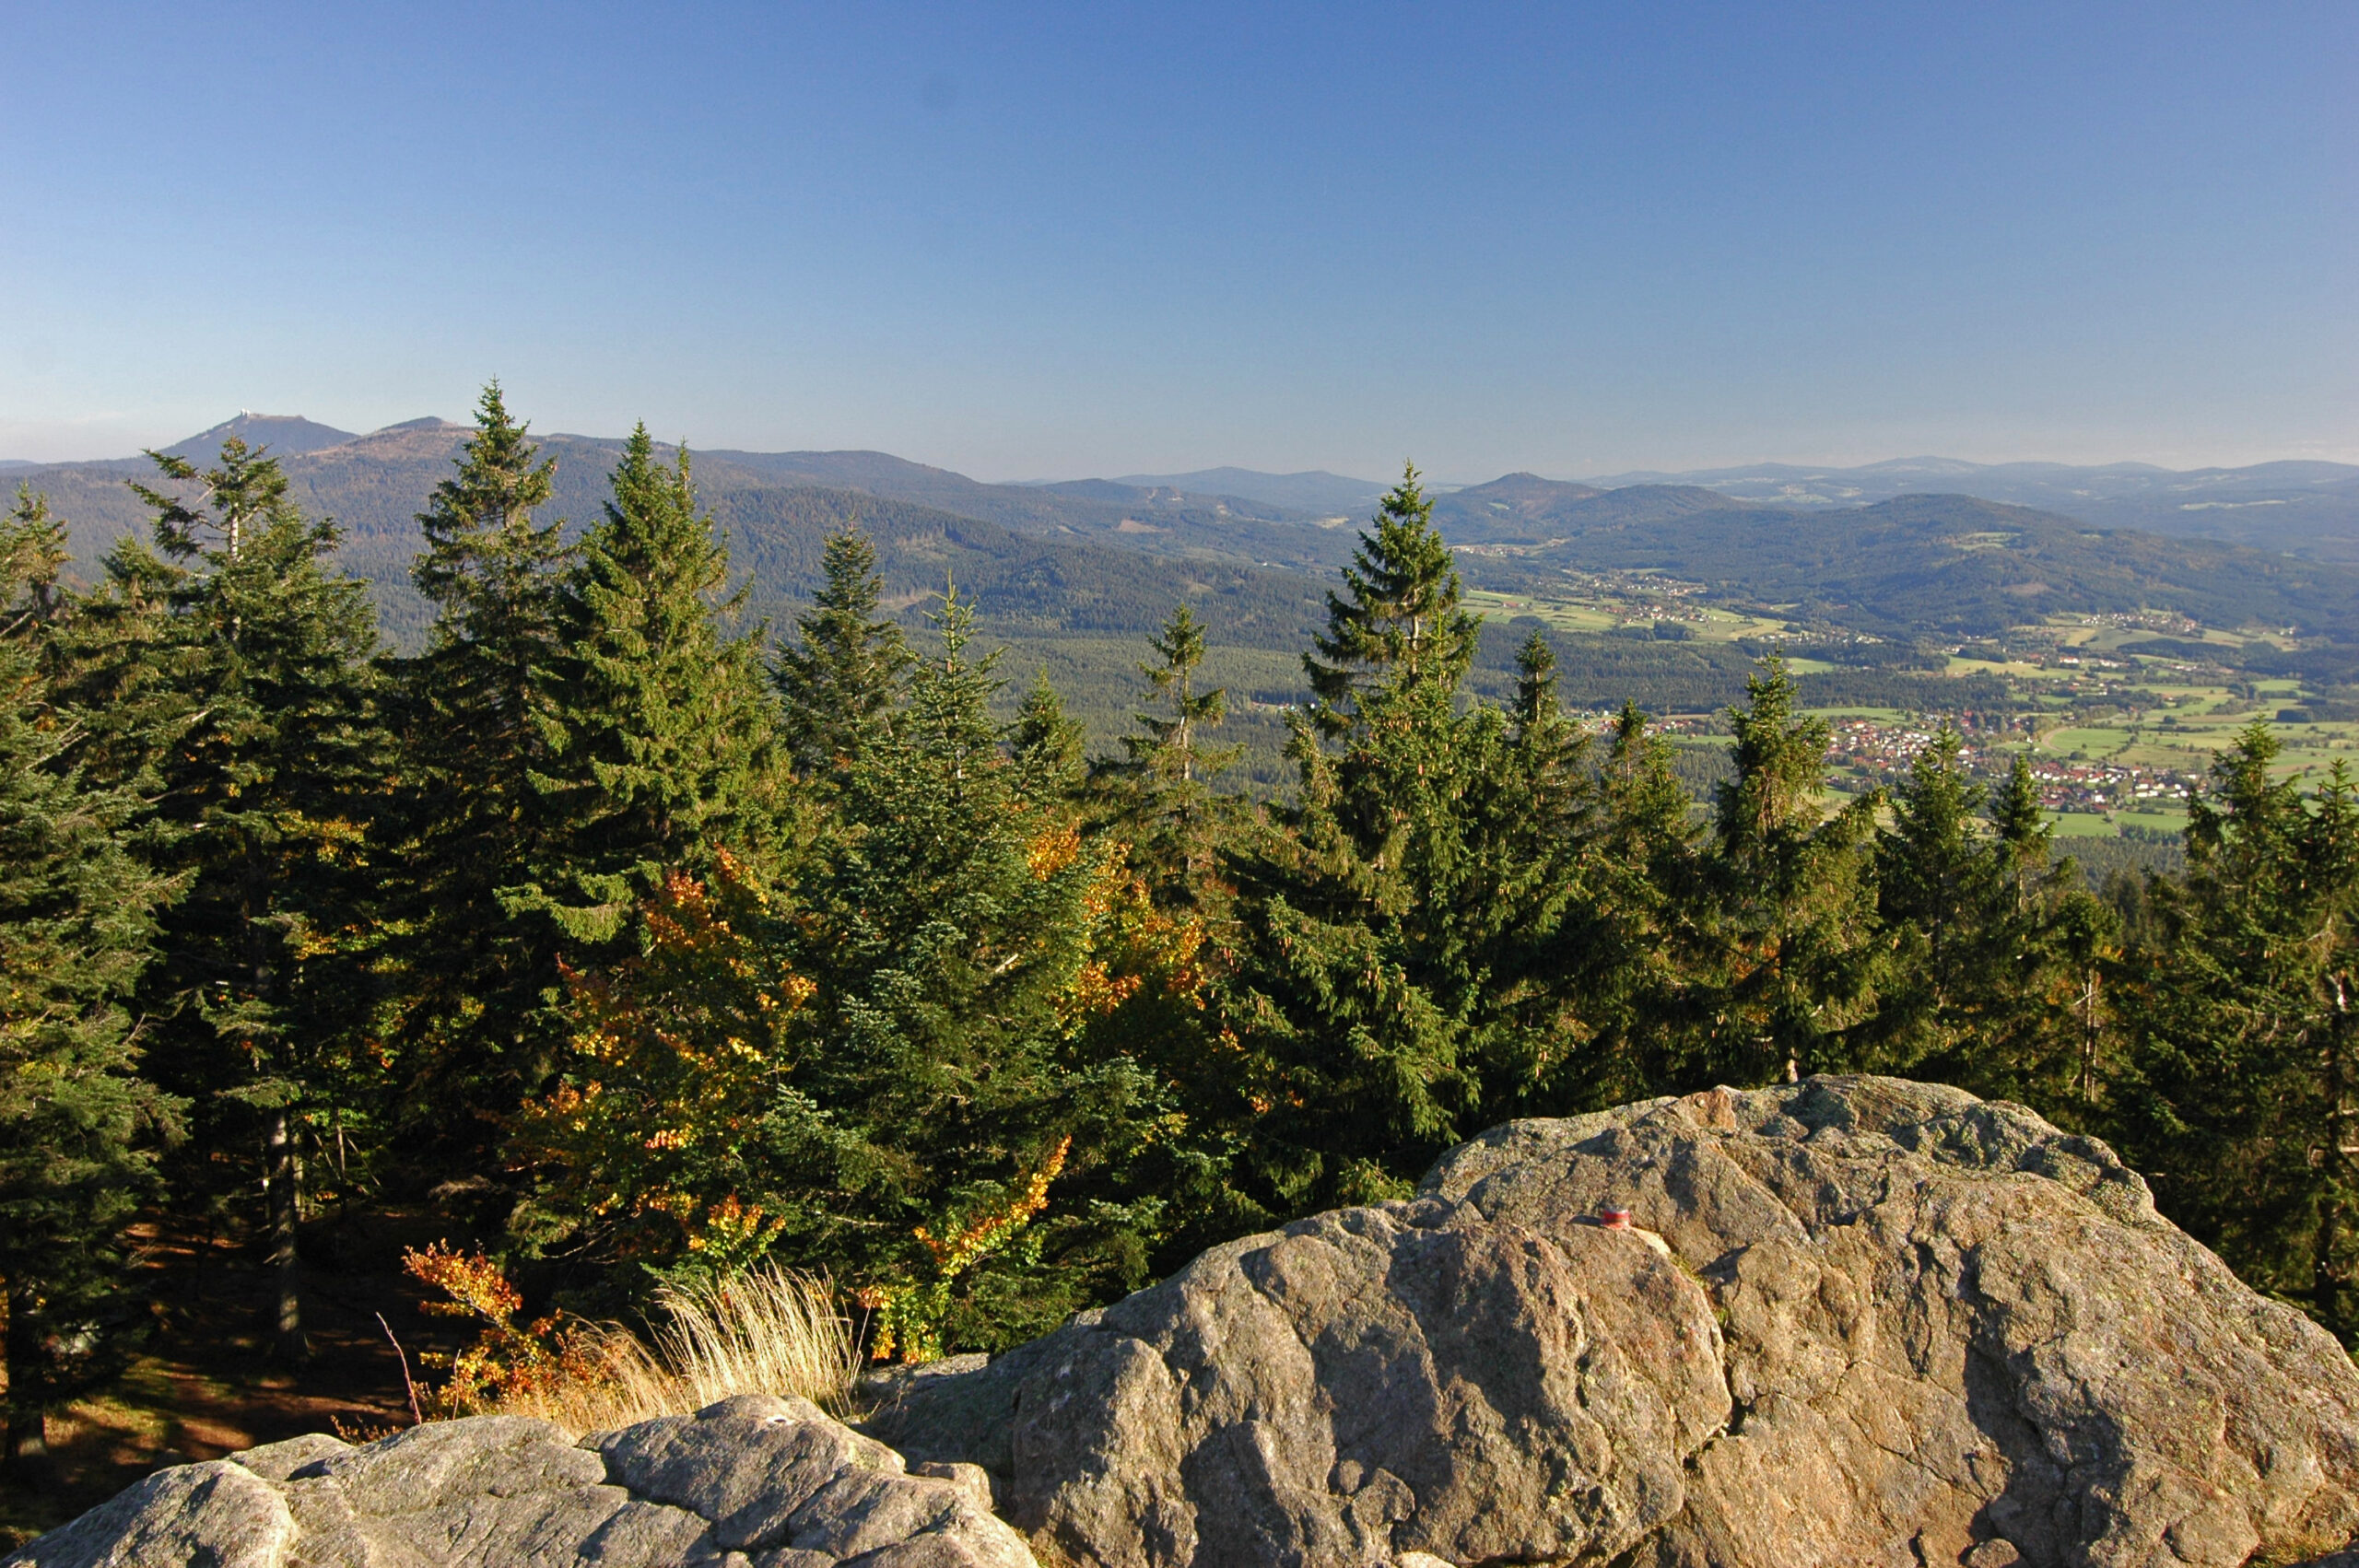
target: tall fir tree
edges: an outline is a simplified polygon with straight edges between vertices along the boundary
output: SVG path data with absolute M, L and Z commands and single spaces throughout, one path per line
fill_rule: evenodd
M 98 587 L 73 598 L 72 614 L 53 620 L 43 641 L 44 656 L 58 700 L 80 711 L 88 732 L 76 755 L 87 778 L 110 785 L 129 784 L 159 768 L 202 710 L 203 683 L 194 674 L 206 654 L 173 632 L 177 596 L 186 582 L 189 571 L 133 537 L 104 556 Z M 152 813 L 147 826 L 151 836 L 168 825 Z
M 161 756 L 159 810 L 189 887 L 163 919 L 159 955 L 142 992 L 159 1013 L 154 1061 L 166 1086 L 194 1097 L 205 1144 L 225 1153 L 250 1136 L 259 1143 L 275 1291 L 274 1344 L 283 1357 L 304 1354 L 298 1247 L 309 1147 L 342 1146 L 369 1125 L 386 1094 L 374 1037 L 372 821 L 383 806 L 389 766 L 370 664 L 377 635 L 365 585 L 330 568 L 338 530 L 300 513 L 278 462 L 231 437 L 213 469 L 151 453 L 170 489 L 134 486 L 154 509 L 159 558 L 132 541 L 117 549 L 113 580 L 165 584 L 167 615 L 133 623 L 151 642 L 123 645 L 122 658 L 162 672 L 152 678 L 189 704 L 189 722 Z
M 1067 714 L 1063 701 L 1043 666 L 1022 700 L 1007 740 L 1015 768 L 1015 788 L 1026 801 L 1069 814 L 1086 778 L 1086 725 Z
M 402 778 L 397 1031 L 405 1047 L 406 1114 L 416 1131 L 483 1164 L 500 1119 L 546 1077 L 563 1027 L 555 946 L 544 923 L 516 918 L 502 895 L 527 879 L 543 827 L 533 773 L 548 763 L 544 696 L 561 652 L 557 619 L 558 578 L 567 557 L 559 522 L 537 518 L 554 488 L 555 460 L 542 460 L 494 380 L 479 398 L 475 432 L 417 519 L 427 544 L 412 567 L 413 580 L 438 613 L 424 653 L 394 663 L 405 767 Z
M 1592 1033 L 1592 1047 L 1576 1078 L 1551 1086 L 1555 1110 L 1586 1110 L 1660 1093 L 1682 1082 L 1690 1044 L 1710 1015 L 1709 949 L 1698 922 L 1706 900 L 1696 807 L 1674 773 L 1672 744 L 1634 703 L 1626 701 L 1616 717 L 1598 770 L 1596 824 L 1586 868 L 1590 895 L 1580 929 L 1584 1015 Z
M 2005 844 L 1980 832 L 1987 790 L 1965 770 L 1962 736 L 1944 724 L 1912 761 L 1908 773 L 1892 792 L 1891 826 L 1876 836 L 1878 911 L 1894 955 L 1862 1064 L 1904 1074 L 1930 1067 L 1954 1077 L 1989 1030 L 2001 968 L 2014 959 L 2012 926 L 2018 900 Z
M 1405 465 L 1402 479 L 1381 499 L 1371 533 L 1364 533 L 1351 561 L 1343 570 L 1344 591 L 1326 595 L 1327 625 L 1302 661 L 1315 697 L 1309 718 L 1320 734 L 1337 740 L 1367 727 L 1366 698 L 1375 693 L 1388 695 L 1395 710 L 1404 696 L 1455 695 L 1473 658 L 1481 620 L 1461 605 L 1461 585 L 1446 543 L 1432 523 L 1432 502 L 1425 496 L 1414 465 Z M 1407 721 L 1411 715 L 1396 712 L 1394 722 Z
M 36 679 L 50 673 L 49 636 L 68 604 L 69 594 L 62 583 L 62 572 L 70 556 L 67 524 L 52 511 L 47 495 L 20 483 L 14 504 L 0 529 L 0 638 L 35 649 L 35 664 L 24 678 Z
M 1828 814 L 1819 805 L 1829 739 L 1827 724 L 1802 712 L 1782 659 L 1773 655 L 1747 680 L 1747 704 L 1731 710 L 1735 775 L 1716 787 L 1715 830 L 1706 867 L 1704 926 L 1714 992 L 1682 1075 L 1686 1081 L 1751 1082 L 1851 1066 L 1847 1031 L 1872 1012 L 1881 955 L 1876 938 L 1872 834 L 1883 792 L 1872 791 Z
M 1148 642 L 1156 661 L 1140 664 L 1139 671 L 1167 711 L 1136 713 L 1133 720 L 1144 734 L 1122 741 L 1130 761 L 1155 778 L 1188 785 L 1206 782 L 1234 760 L 1235 749 L 1210 745 L 1205 732 L 1221 726 L 1227 715 L 1225 689 L 1200 690 L 1197 684 L 1206 651 L 1206 628 L 1182 603 Z
M 1606 1071 L 1594 1048 L 1600 1023 L 1588 1000 L 1614 980 L 1601 969 L 1594 852 L 1602 822 L 1590 738 L 1562 712 L 1555 691 L 1555 653 L 1544 636 L 1534 632 L 1517 651 L 1517 683 L 1505 713 L 1506 735 L 1491 768 L 1468 775 L 1457 802 L 1467 860 L 1476 871 L 1465 894 L 1471 905 L 1459 918 L 1473 942 L 1471 968 L 1480 977 L 1485 1027 L 1481 1066 L 1484 1094 L 1475 1117 L 1485 1123 L 1584 1101 Z
M 2013 897 L 2010 921 L 2017 959 L 2001 979 L 2006 1001 L 2003 1026 L 1973 1063 L 1967 1085 L 1982 1094 L 2039 1105 L 2050 1118 L 2067 1125 L 2090 1125 L 2097 1114 L 2102 1085 L 2111 1071 L 2107 1047 L 2117 1036 L 2108 977 L 2120 964 L 2125 924 L 2109 899 L 2085 888 L 2076 862 L 2054 858 L 2054 830 L 2048 821 L 2028 756 L 2019 752 L 1991 802 L 1989 816 Z
M 795 643 L 778 649 L 769 674 L 781 702 L 780 736 L 795 768 L 806 778 L 833 781 L 854 766 L 887 724 L 912 657 L 898 624 L 877 613 L 882 587 L 874 544 L 854 525 L 829 536 L 823 549 L 824 579 L 809 613 L 798 618 Z
M 1149 642 L 1156 660 L 1138 666 L 1158 707 L 1133 714 L 1139 733 L 1121 737 L 1124 757 L 1098 768 L 1099 816 L 1131 845 L 1131 862 L 1145 879 L 1158 903 L 1174 908 L 1204 909 L 1219 901 L 1215 874 L 1218 853 L 1240 822 L 1242 801 L 1213 790 L 1212 780 L 1235 761 L 1238 748 L 1211 745 L 1207 734 L 1226 720 L 1226 699 L 1224 688 L 1201 689 L 1198 683 L 1206 650 L 1206 627 L 1181 603 Z
M 2274 772 L 2279 748 L 2264 724 L 2254 723 L 2215 764 L 2210 784 L 2189 802 L 2185 883 L 2158 885 L 2159 947 L 2135 955 L 2121 1004 L 2130 1040 L 2110 1090 L 2112 1128 L 2126 1154 L 2150 1176 L 2164 1211 L 2218 1251 L 2255 1287 L 2297 1302 L 2348 1343 L 2359 1338 L 2359 801 L 2340 762 L 2312 798 Z
M 1590 738 L 1562 712 L 1555 690 L 1556 654 L 1544 634 L 1534 630 L 1519 649 L 1516 661 L 1517 680 L 1509 712 L 1519 777 L 1528 781 L 1530 812 L 1522 825 L 1535 838 L 1565 838 L 1581 834 L 1595 805 L 1590 777 Z
M 41 497 L 20 490 L 16 510 L 0 524 L 0 1294 L 5 1294 L 5 1433 L 0 1435 L 0 1466 L 35 1480 L 47 1464 L 47 1412 L 116 1365 L 132 1340 L 123 1223 L 155 1188 L 155 1148 L 178 1129 L 181 1105 L 138 1074 L 140 1046 L 126 1003 L 151 953 L 155 910 L 174 889 L 136 853 L 134 841 L 147 802 L 135 786 L 95 780 L 78 760 L 93 733 L 86 715 L 55 700 L 53 641 L 68 608 L 58 573 L 65 558 L 64 528 Z
M 1296 725 L 1290 750 L 1302 771 L 1298 801 L 1231 864 L 1243 897 L 1238 971 L 1226 997 L 1226 1024 L 1246 1052 L 1239 1084 L 1264 1201 L 1283 1211 L 1394 1193 L 1486 1103 L 1513 1099 L 1567 1051 L 1561 991 L 1528 986 L 1579 893 L 1577 840 L 1533 843 L 1520 825 L 1536 809 L 1532 778 L 1519 770 L 1519 742 L 1508 716 L 1484 704 L 1461 710 L 1458 696 L 1473 658 L 1480 621 L 1461 607 L 1460 579 L 1412 469 L 1385 498 L 1329 604 L 1328 626 L 1304 661 L 1317 699 Z
M 728 551 L 698 503 L 686 449 L 666 465 L 640 424 L 614 472 L 604 520 L 584 537 L 559 592 L 557 619 L 561 648 L 538 720 L 547 760 L 531 773 L 544 824 L 533 849 L 533 878 L 508 895 L 512 908 L 542 910 L 554 920 L 575 962 L 615 956 L 636 901 L 658 889 L 667 870 L 702 871 L 723 848 L 761 861 L 780 847 L 783 815 L 791 808 L 772 702 L 760 678 L 758 628 L 730 636 L 727 624 L 743 612 L 745 591 L 728 591 Z

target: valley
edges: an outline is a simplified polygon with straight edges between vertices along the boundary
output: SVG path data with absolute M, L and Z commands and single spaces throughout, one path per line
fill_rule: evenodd
M 1782 652 L 1813 709 L 1835 722 L 1837 783 L 1859 789 L 1895 777 L 1932 724 L 1959 723 L 1989 773 L 2029 746 L 2061 831 L 2080 838 L 2175 832 L 2185 790 L 2239 727 L 2259 718 L 2281 741 L 2285 769 L 2312 773 L 2351 749 L 2359 720 L 2359 573 L 2335 561 L 2114 527 L 2013 504 L 2019 497 L 2115 507 L 2159 496 L 2224 518 L 2256 485 L 2331 496 L 2348 476 L 2330 463 L 2180 475 L 1932 462 L 1837 471 L 1732 470 L 1574 483 L 1520 474 L 1437 495 L 1434 512 L 1485 624 L 1471 688 L 1495 700 L 1510 689 L 1516 647 L 1536 628 L 1555 649 L 1564 699 L 1597 720 L 1629 699 L 1659 717 L 1681 745 L 1681 775 L 1699 795 L 1726 769 L 1721 716 L 1763 653 Z M 1272 475 L 1237 470 L 1001 486 L 874 451 L 713 451 L 694 455 L 699 493 L 726 534 L 752 614 L 784 629 L 816 589 L 824 537 L 854 522 L 876 540 L 886 605 L 921 639 L 944 583 L 955 580 L 1001 655 L 1003 712 L 1044 672 L 1100 754 L 1114 752 L 1144 690 L 1136 668 L 1146 635 L 1183 599 L 1209 624 L 1208 679 L 1230 690 L 1231 786 L 1265 798 L 1286 788 L 1285 712 L 1307 695 L 1298 658 L 1359 533 L 1339 509 L 1365 515 L 1374 483 L 1324 473 Z M 301 418 L 242 415 L 169 449 L 202 460 L 231 434 L 278 451 L 305 509 L 338 520 L 343 565 L 370 583 L 388 641 L 415 648 L 428 619 L 406 572 L 419 542 L 415 515 L 460 449 L 465 427 L 427 417 L 358 435 Z M 124 481 L 147 476 L 145 460 L 12 467 L 69 519 L 80 574 L 145 521 Z M 550 509 L 576 534 L 600 513 L 617 440 L 556 434 L 543 442 L 558 465 Z M 1904 488 L 1978 484 L 2001 499 Z

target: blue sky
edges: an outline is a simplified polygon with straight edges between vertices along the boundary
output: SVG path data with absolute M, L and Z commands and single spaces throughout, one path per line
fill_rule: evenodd
M 705 447 L 878 448 L 996 479 L 1244 465 L 1385 474 L 1410 454 L 1440 477 L 1916 455 L 2202 463 L 2359 454 L 2359 5 L 1354 5 L 149 6 L 0 1 L 0 457 L 114 456 L 251 408 L 363 428 L 433 412 L 456 418 L 492 373 L 539 429 L 616 433 L 635 418 Z

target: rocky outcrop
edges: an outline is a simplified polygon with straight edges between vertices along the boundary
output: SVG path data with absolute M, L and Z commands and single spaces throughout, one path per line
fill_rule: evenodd
M 1557 1239 L 1523 1225 L 1491 1223 L 1462 1204 L 1428 1200 L 1341 1211 L 1213 1250 L 1164 1285 L 1092 1315 L 979 1373 L 918 1386 L 884 1424 L 917 1455 L 978 1462 L 1002 1480 L 1012 1516 L 1078 1561 L 1109 1563 L 1369 1563 L 1420 1549 L 1448 1561 L 1604 1561 L 1670 1521 L 1684 1503 L 1684 1465 L 1729 1419 L 1719 1330 L 1703 1288 L 1634 1236 L 1576 1225 Z
M 2292 1561 L 2343 1547 L 2359 1530 L 2359 1375 L 2333 1340 L 2293 1310 L 2259 1297 L 2154 1211 L 2143 1183 L 2095 1141 L 2064 1134 L 2022 1108 L 1894 1079 L 1824 1079 L 1748 1094 L 1722 1091 L 1500 1129 L 1445 1156 L 1414 1199 L 1329 1214 L 1213 1250 L 1173 1278 L 966 1375 L 919 1381 L 871 1428 L 914 1457 L 977 1463 L 992 1473 L 1004 1515 L 1074 1562 L 1132 1565 L 1343 1564 L 1409 1561 L 1653 1564 L 1653 1568 L 2060 1564 L 2138 1568 Z M 1592 1220 L 1610 1202 L 1666 1241 L 1670 1258 Z
M 231 1460 L 169 1469 L 6 1559 L 6 1568 L 512 1568 L 525 1564 L 632 1568 L 1033 1568 L 1024 1541 L 992 1515 L 981 1473 L 945 1466 L 940 1475 L 908 1474 L 899 1456 L 799 1400 L 745 1397 L 572 1443 L 547 1422 L 494 1416 L 428 1424 L 361 1447 L 315 1436 L 251 1451 Z
M 2220 1568 L 2339 1555 L 2359 1533 L 2359 1374 L 2333 1340 L 2293 1310 L 2257 1296 L 2154 1211 L 2144 1184 L 2099 1142 L 2063 1133 L 2020 1107 L 1892 1079 L 1830 1078 L 1744 1094 L 1724 1090 L 1499 1129 L 1446 1155 L 1413 1199 L 1338 1211 L 1214 1249 L 1169 1280 L 987 1364 L 948 1363 L 874 1385 L 887 1403 L 863 1436 L 801 1402 L 745 1398 L 571 1444 L 546 1423 L 495 1417 L 420 1428 L 359 1449 L 318 1437 L 163 1472 L 0 1566 L 202 1563 L 226 1568 L 571 1564 L 629 1568 L 909 1568 L 1031 1563 L 1020 1527 L 1045 1561 L 1128 1568 L 1405 1568 L 1552 1563 L 1646 1568 Z

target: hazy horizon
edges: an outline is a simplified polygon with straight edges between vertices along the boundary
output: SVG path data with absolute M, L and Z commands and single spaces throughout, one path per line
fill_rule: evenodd
M 2145 458 L 2061 459 L 1966 456 L 1954 451 L 1919 451 L 1837 459 L 1777 456 L 1711 459 L 1668 467 L 1637 462 L 1582 473 L 1555 472 L 1522 462 L 1480 474 L 1439 471 L 1412 454 L 1424 479 L 1439 488 L 1473 486 L 1519 471 L 1558 482 L 1590 483 L 1649 473 L 1680 474 L 1775 466 L 1838 470 L 1951 460 L 1987 467 L 2016 463 L 2055 462 L 2072 467 L 2144 465 L 2181 472 L 2215 468 L 2234 469 L 2283 461 L 2342 462 L 2359 467 L 2359 455 L 2341 457 L 2283 452 L 2233 461 L 2160 461 Z M 1180 475 L 1224 468 L 1245 469 L 1275 477 L 1322 472 L 1341 478 L 1389 484 L 1399 473 L 1398 463 L 1383 471 L 1356 473 L 1316 462 L 1270 466 L 1220 461 L 1131 467 L 1106 465 L 1063 473 L 1008 474 L 972 472 L 925 455 L 867 444 L 824 448 L 786 444 L 751 445 L 709 441 L 686 433 L 691 450 L 771 452 L 815 451 L 878 451 L 907 461 L 951 470 L 985 484 L 1035 486 L 1086 480 Z M 96 451 L 81 455 L 29 458 L 18 452 L 0 451 L 0 462 L 33 465 L 131 460 L 146 448 L 166 448 L 229 422 L 217 418 L 198 428 L 155 434 L 127 451 Z M 410 415 L 393 420 L 347 424 L 302 411 L 240 409 L 237 415 L 268 418 L 302 418 L 362 437 L 429 417 L 462 425 L 471 422 L 449 413 Z M 604 431 L 543 429 L 535 421 L 534 435 L 618 442 L 629 433 L 628 427 Z M 666 444 L 679 436 L 650 427 Z

